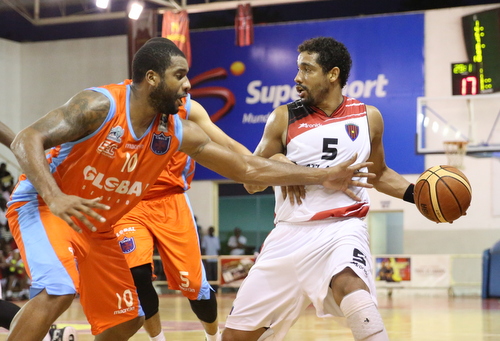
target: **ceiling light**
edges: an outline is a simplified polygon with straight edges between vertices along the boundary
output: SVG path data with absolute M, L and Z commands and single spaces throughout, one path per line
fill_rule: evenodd
M 103 9 L 107 9 L 109 5 L 110 0 L 96 0 L 96 6 L 99 8 Z
M 133 2 L 130 7 L 130 10 L 128 16 L 130 19 L 137 20 L 140 16 L 142 12 L 144 6 L 138 2 Z

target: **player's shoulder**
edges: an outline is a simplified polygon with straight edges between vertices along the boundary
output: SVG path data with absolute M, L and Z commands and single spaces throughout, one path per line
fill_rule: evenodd
M 371 117 L 376 118 L 380 117 L 380 119 L 382 115 L 379 109 L 376 107 L 372 105 L 367 105 L 365 104 L 367 114 L 369 118 Z
M 87 127 L 92 130 L 100 126 L 108 115 L 111 107 L 111 102 L 109 98 L 101 92 L 96 92 L 88 89 L 84 89 L 76 94 L 67 102 L 61 107 L 66 114 L 67 112 L 66 118 L 72 117 L 75 124 L 80 125 L 80 128 Z
M 205 108 L 198 102 L 194 100 L 191 99 L 189 105 L 189 112 L 187 116 L 187 119 L 191 121 L 196 122 L 203 120 L 210 119 L 209 115 Z

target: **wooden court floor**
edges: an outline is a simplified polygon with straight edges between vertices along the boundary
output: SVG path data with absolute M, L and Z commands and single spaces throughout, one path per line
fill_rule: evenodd
M 500 300 L 496 299 L 483 300 L 479 297 L 450 297 L 445 294 L 429 295 L 405 294 L 389 297 L 384 294 L 379 294 L 379 307 L 391 340 L 412 341 L 473 341 L 500 340 Z M 204 335 L 201 325 L 191 311 L 188 301 L 178 294 L 160 295 L 160 312 L 162 316 L 163 328 L 168 341 L 180 340 L 185 341 L 204 341 Z M 350 330 L 335 320 L 316 318 L 314 308 L 310 307 L 289 332 L 285 340 L 290 341 L 329 340 L 336 340 L 340 341 L 353 340 Z M 70 309 L 61 316 L 57 322 L 59 326 L 72 325 L 78 330 L 78 341 L 89 341 L 93 339 L 79 303 L 76 298 Z M 236 294 L 218 294 L 219 310 L 219 320 L 222 326 Z M 145 341 L 150 340 L 142 329 L 130 340 L 135 341 Z M 1 329 L 0 334 L 0 341 L 6 340 L 7 331 Z

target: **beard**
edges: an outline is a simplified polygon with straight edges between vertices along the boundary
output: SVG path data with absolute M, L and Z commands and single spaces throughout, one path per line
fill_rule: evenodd
M 165 82 L 162 80 L 158 86 L 150 93 L 148 102 L 158 113 L 167 114 L 176 114 L 178 110 L 178 106 L 176 102 L 179 97 L 177 94 L 169 90 Z
M 323 87 L 316 87 L 314 91 L 311 91 L 308 87 L 302 86 L 303 90 L 305 91 L 306 95 L 303 99 L 302 97 L 302 103 L 305 105 L 311 106 L 315 106 L 319 105 L 324 98 L 328 95 L 329 89 L 327 86 Z

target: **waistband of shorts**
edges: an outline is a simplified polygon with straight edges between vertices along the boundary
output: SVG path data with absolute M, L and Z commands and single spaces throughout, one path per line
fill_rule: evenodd
M 177 186 L 173 186 L 175 187 L 166 187 L 165 189 L 159 190 L 154 190 L 149 193 L 149 196 L 147 193 L 146 196 L 141 200 L 150 201 L 155 201 L 163 199 L 170 196 L 170 195 L 177 194 L 184 194 L 185 190 Z
M 314 226 L 332 223 L 355 219 L 359 219 L 360 221 L 364 221 L 364 218 L 354 217 L 330 217 L 325 219 L 317 220 L 313 220 L 297 222 L 281 221 L 277 223 L 276 222 L 276 227 L 281 226 Z

